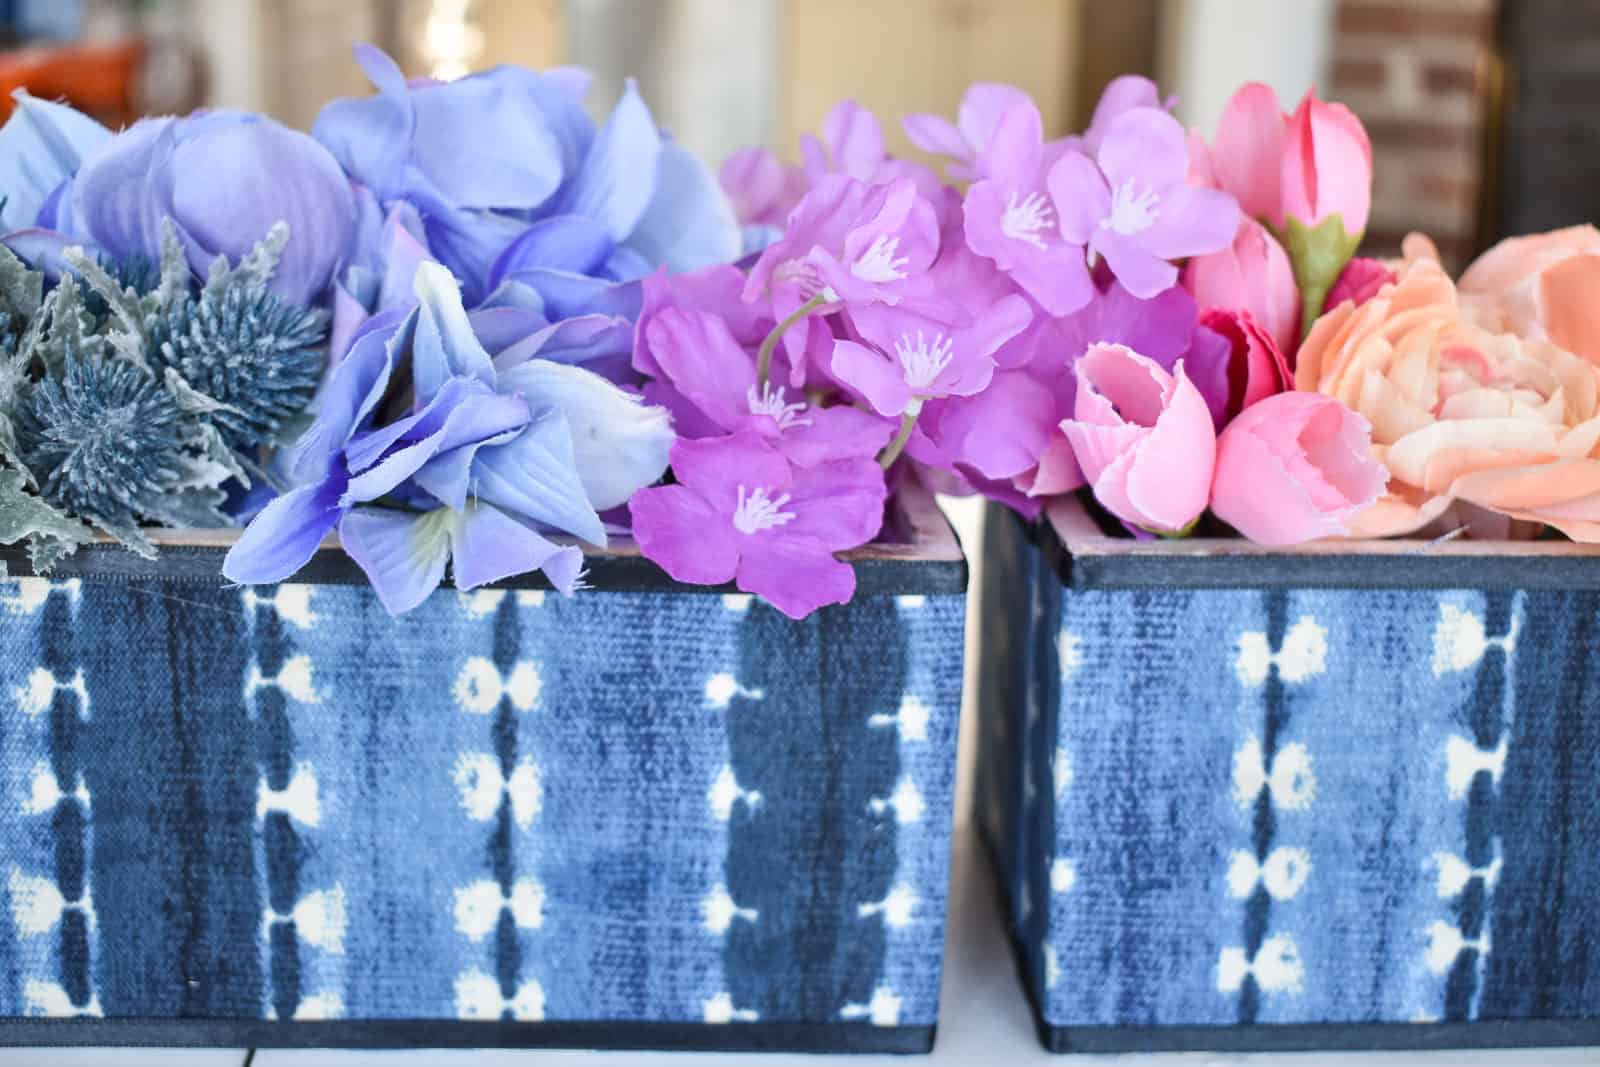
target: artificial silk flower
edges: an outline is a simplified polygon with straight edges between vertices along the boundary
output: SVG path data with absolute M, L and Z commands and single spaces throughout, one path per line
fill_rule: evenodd
M 768 148 L 752 147 L 737 151 L 724 162 L 718 173 L 720 185 L 729 198 L 739 223 L 748 226 L 781 227 L 808 187 L 806 175 L 802 168 L 785 165 Z
M 1216 433 L 1204 400 L 1179 363 L 1174 375 L 1122 345 L 1094 345 L 1076 364 L 1078 379 L 1076 416 L 1062 425 L 1094 497 L 1114 515 L 1133 526 L 1152 533 L 1179 534 L 1187 531 L 1205 510 L 1209 498 L 1216 451 Z
M 1182 284 L 1201 307 L 1245 311 L 1270 334 L 1279 351 L 1293 353 L 1300 335 L 1301 303 L 1290 260 L 1281 245 L 1260 223 L 1249 217 L 1243 218 L 1230 247 L 1191 259 L 1182 270 Z
M 1031 102 L 1024 90 L 1005 84 L 980 82 L 972 84 L 965 92 L 959 106 L 956 125 L 941 116 L 929 114 L 912 114 L 902 120 L 903 129 L 914 145 L 930 154 L 948 157 L 947 173 L 952 180 L 973 181 L 988 176 L 982 163 L 991 139 L 1005 114 L 1017 105 Z
M 1372 154 L 1369 140 L 1359 120 L 1344 106 L 1324 102 L 1308 91 L 1292 117 L 1282 113 L 1273 89 L 1253 82 L 1236 91 L 1223 112 L 1209 169 L 1220 187 L 1237 198 L 1245 212 L 1273 228 L 1290 257 L 1302 301 L 1301 330 L 1302 336 L 1325 308 L 1327 295 L 1358 245 L 1370 212 L 1372 181 Z
M 629 295 L 616 292 L 663 263 L 679 270 L 732 260 L 742 248 L 738 224 L 713 175 L 688 153 L 661 134 L 631 82 L 605 125 L 597 129 L 582 107 L 588 79 L 569 72 L 538 73 L 507 65 L 447 83 L 406 80 L 391 59 L 372 46 L 359 46 L 356 59 L 379 90 L 376 97 L 338 100 L 325 107 L 313 130 L 351 176 L 386 206 L 406 200 L 421 214 L 432 254 L 462 280 L 467 303 L 476 306 L 509 277 L 539 293 L 552 320 L 590 312 L 614 312 Z M 560 219 L 529 236 L 531 224 Z
M 908 288 L 908 281 L 928 270 L 939 250 L 940 232 L 937 213 L 909 179 L 898 179 L 885 185 L 868 185 L 844 176 L 828 176 L 815 186 L 794 210 L 785 233 L 765 249 L 750 271 L 743 296 L 749 303 L 770 299 L 774 319 L 786 323 L 810 309 L 832 311 L 845 302 L 897 303 Z M 791 387 L 804 386 L 808 364 L 804 353 L 813 336 L 825 341 L 826 329 L 814 316 L 802 329 L 786 331 L 782 340 L 791 362 Z
M 1078 140 L 1078 147 L 1091 157 L 1097 154 L 1106 134 L 1114 122 L 1125 112 L 1139 108 L 1150 108 L 1170 111 L 1176 102 L 1175 98 L 1163 99 L 1155 82 L 1143 76 L 1129 74 L 1113 78 L 1102 92 L 1091 118 L 1090 124 Z
M 994 353 L 1029 324 L 1033 316 L 1027 302 L 1018 295 L 1007 296 L 983 313 L 957 326 L 908 309 L 881 305 L 853 308 L 849 319 L 863 341 L 839 340 L 834 347 L 831 366 L 837 379 L 863 396 L 881 416 L 917 415 L 928 400 L 951 396 L 970 396 L 988 387 L 996 367 Z
M 1225 357 L 1210 366 L 1195 360 L 1189 361 L 1190 372 L 1206 399 L 1219 432 L 1243 411 L 1274 395 L 1294 388 L 1293 372 L 1287 359 L 1272 336 L 1248 311 L 1209 307 L 1200 314 L 1201 328 L 1226 340 Z
M 799 467 L 835 460 L 872 457 L 888 443 L 893 427 L 883 419 L 848 405 L 825 406 L 809 402 L 804 393 L 793 393 L 774 381 L 758 384 L 754 353 L 736 339 L 725 320 L 709 312 L 669 306 L 654 315 L 647 328 L 661 379 L 694 408 L 699 420 L 680 420 L 679 437 L 719 436 L 744 431 L 756 434 Z
M 1477 324 L 1492 331 L 1514 333 L 1526 340 L 1547 340 L 1600 366 L 1600 315 L 1594 311 L 1596 294 L 1600 294 L 1600 231 L 1591 225 L 1580 225 L 1540 234 L 1504 239 L 1482 255 L 1461 275 L 1458 294 L 1464 309 Z
M 1370 424 L 1339 401 L 1317 393 L 1285 392 L 1268 397 L 1246 408 L 1219 437 L 1210 506 L 1214 513 L 1256 544 L 1290 545 L 1325 537 L 1348 535 L 1350 521 L 1379 498 L 1389 477 L 1382 464 L 1372 456 Z
M 1385 285 L 1392 284 L 1398 280 L 1398 274 L 1380 260 L 1363 257 L 1354 257 L 1346 265 L 1335 283 L 1330 289 L 1324 304 L 1324 313 L 1348 301 L 1358 306 L 1375 297 Z
M 1053 323 L 1053 344 L 1040 347 L 1038 356 L 1028 366 L 1028 371 L 1048 386 L 1055 399 L 1054 414 L 1048 423 L 1048 444 L 1038 456 L 1037 467 L 1013 479 L 1014 486 L 1031 496 L 1049 497 L 1075 489 L 1085 484 L 1069 442 L 1059 424 L 1075 415 L 1077 386 L 1076 361 L 1096 343 L 1121 344 L 1145 356 L 1170 373 L 1182 359 L 1211 410 L 1218 413 L 1228 400 L 1229 343 L 1217 334 L 1198 325 L 1198 310 L 1192 297 L 1179 287 L 1171 288 L 1146 301 L 1133 296 L 1103 268 L 1096 271 L 1096 297 L 1082 309 Z
M 1475 324 L 1437 260 L 1414 254 L 1397 281 L 1360 306 L 1347 301 L 1323 315 L 1302 344 L 1297 360 L 1297 386 L 1337 398 L 1370 422 L 1375 452 L 1391 474 L 1387 493 L 1350 523 L 1361 536 L 1392 536 L 1421 530 L 1461 501 L 1517 519 L 1548 524 L 1577 541 L 1600 542 L 1600 374 L 1590 362 L 1547 341 L 1488 331 Z M 1569 295 L 1583 304 L 1561 314 L 1594 314 L 1592 297 Z
M 1088 303 L 1093 294 L 1082 240 L 1076 240 L 1066 233 L 1046 181 L 1047 162 L 1040 115 L 1032 100 L 1023 99 L 1009 107 L 994 129 L 984 153 L 983 178 L 970 188 L 963 204 L 966 243 L 975 252 L 991 260 L 1051 315 L 1066 315 Z
M 65 105 L 39 99 L 18 88 L 11 93 L 16 107 L 0 131 L 0 234 L 38 226 L 42 209 L 80 167 L 84 158 L 111 139 L 112 133 L 93 119 Z
M 673 435 L 666 417 L 592 373 L 511 348 L 492 359 L 463 306 L 456 281 L 440 265 L 427 262 L 415 274 L 417 305 L 391 330 L 368 329 L 334 370 L 319 400 L 318 419 L 294 448 L 288 467 L 298 485 L 261 511 L 226 558 L 224 574 L 247 585 L 284 580 L 302 566 L 335 527 L 391 611 L 408 611 L 439 582 L 446 558 L 453 558 L 458 585 L 507 577 L 506 566 L 541 569 L 565 592 L 578 573 L 576 548 L 555 546 L 541 531 L 558 530 L 603 547 L 607 536 L 597 512 L 618 506 L 662 474 Z M 409 374 L 413 398 L 408 414 L 383 422 L 384 400 L 403 374 Z
M 1179 272 L 1171 260 L 1218 251 L 1230 245 L 1239 225 L 1239 209 L 1233 198 L 1216 190 L 1188 185 L 1188 150 L 1183 128 L 1168 113 L 1151 107 L 1126 110 L 1109 124 L 1094 159 L 1078 151 L 1068 151 L 1050 170 L 1048 182 L 1052 197 L 1061 210 L 1061 231 L 1065 239 L 1105 258 L 1116 277 L 1133 295 L 1147 299 L 1175 284 Z
M 848 602 L 855 590 L 854 568 L 836 559 L 834 554 L 872 541 L 881 527 L 886 491 L 883 472 L 871 458 L 825 462 L 813 467 L 794 467 L 760 435 L 747 431 L 731 436 L 676 443 L 671 458 L 676 484 L 642 490 L 630 502 L 634 533 L 642 552 L 679 581 L 709 585 L 734 582 L 740 590 L 761 596 L 791 618 L 802 618 L 823 605 Z
M 40 224 L 83 242 L 111 260 L 159 259 L 164 221 L 172 225 L 195 272 L 203 275 L 220 256 L 232 262 L 247 254 L 276 223 L 286 223 L 290 236 L 272 280 L 272 291 L 292 304 L 308 304 L 320 300 L 353 239 L 356 214 L 352 192 L 335 159 L 317 142 L 264 116 L 217 109 L 186 117 L 143 119 L 88 152 L 68 185 L 61 188 L 42 211 Z

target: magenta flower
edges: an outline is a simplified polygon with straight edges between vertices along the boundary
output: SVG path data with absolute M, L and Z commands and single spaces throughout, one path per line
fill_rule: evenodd
M 694 409 L 695 419 L 678 418 L 679 437 L 706 437 L 746 431 L 757 435 L 799 467 L 843 459 L 872 457 L 888 442 L 893 427 L 882 419 L 847 405 L 826 407 L 808 403 L 803 392 L 791 395 L 786 387 L 771 382 L 758 387 L 755 359 L 751 351 L 737 340 L 724 319 L 710 312 L 673 307 L 659 311 L 648 326 L 650 345 L 663 380 Z
M 1045 149 L 1039 112 L 1026 98 L 1014 104 L 997 125 L 984 156 L 985 178 L 971 187 L 964 202 L 965 234 L 969 248 L 993 262 L 1052 315 L 1065 315 L 1083 306 L 1094 295 L 1085 259 L 1084 240 L 1076 239 L 1062 228 L 1046 182 Z
M 886 490 L 882 469 L 870 459 L 832 461 L 808 468 L 795 468 L 759 435 L 748 431 L 727 437 L 677 443 L 671 454 L 677 484 L 638 491 L 630 502 L 634 533 L 642 552 L 679 581 L 710 586 L 734 582 L 740 590 L 762 596 L 790 618 L 802 618 L 823 605 L 849 601 L 856 587 L 854 569 L 833 554 L 872 541 L 881 527 Z
M 827 176 L 797 205 L 785 234 L 766 249 L 752 269 L 743 296 L 751 302 L 770 289 L 778 315 L 821 294 L 828 305 L 844 302 L 898 302 L 898 288 L 910 277 L 928 270 L 939 249 L 939 228 L 935 208 L 918 194 L 915 184 L 906 178 L 875 187 L 847 177 Z
M 1241 219 L 1237 202 L 1225 192 L 1188 185 L 1188 151 L 1183 127 L 1166 112 L 1152 108 L 1133 108 L 1110 123 L 1094 159 L 1078 151 L 1069 151 L 1052 167 L 1048 179 L 1051 195 L 1061 211 L 1061 231 L 1067 241 L 1087 247 L 1091 253 L 1103 256 L 1122 285 L 1137 297 L 1150 298 L 1176 283 L 1178 272 L 1171 260 L 1218 251 L 1231 245 Z
M 887 416 L 918 415 L 926 401 L 949 396 L 971 396 L 987 388 L 997 367 L 993 353 L 1028 326 L 1033 314 L 1022 296 L 1006 296 L 982 314 L 960 326 L 950 325 L 906 309 L 876 305 L 853 309 L 849 318 L 865 344 L 843 339 L 834 344 L 832 372 L 843 383 L 860 393 L 879 414 Z
M 769 149 L 753 147 L 737 151 L 725 161 L 718 172 L 719 183 L 733 205 L 736 217 L 742 225 L 782 226 L 793 207 L 804 194 L 808 185 L 804 171 L 797 167 L 786 166 Z
M 949 157 L 952 161 L 945 170 L 956 181 L 969 181 L 987 176 L 983 164 L 990 140 L 1005 114 L 1017 104 L 1028 102 L 1029 98 L 1023 90 L 1009 85 L 994 83 L 974 83 L 965 93 L 960 104 L 956 125 L 941 116 L 929 114 L 913 114 L 902 119 L 902 126 L 909 139 L 919 148 L 931 154 Z
M 745 301 L 754 302 L 769 294 L 774 318 L 783 321 L 815 301 L 820 312 L 836 311 L 842 303 L 897 303 L 910 280 L 929 269 L 940 247 L 940 230 L 935 207 L 921 196 L 909 178 L 873 187 L 847 177 L 829 176 L 816 186 L 795 209 L 786 232 L 765 249 L 749 273 L 743 293 Z M 790 386 L 804 386 L 807 366 L 804 356 L 811 335 L 826 329 L 814 316 L 802 329 L 790 329 L 782 339 L 791 363 Z

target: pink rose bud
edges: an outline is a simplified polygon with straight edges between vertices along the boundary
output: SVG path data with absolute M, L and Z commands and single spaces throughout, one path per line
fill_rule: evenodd
M 1231 422 L 1218 440 L 1211 500 L 1211 511 L 1252 541 L 1268 545 L 1289 545 L 1324 537 L 1347 535 L 1349 521 L 1373 503 L 1387 486 L 1387 470 L 1371 453 L 1371 424 L 1336 399 L 1318 393 L 1289 392 L 1273 395 L 1248 408 Z
M 1350 260 L 1329 292 L 1324 304 L 1324 312 L 1348 301 L 1359 307 L 1377 295 L 1383 286 L 1397 281 L 1397 274 L 1377 259 L 1358 257 Z
M 1232 349 L 1227 366 L 1228 389 L 1224 415 L 1228 421 L 1268 396 L 1294 389 L 1293 371 L 1286 357 L 1273 339 L 1248 311 L 1209 308 L 1201 312 L 1199 322 L 1228 341 Z
M 1205 510 L 1212 478 L 1217 439 L 1211 415 L 1202 394 L 1186 376 L 1181 360 L 1174 376 L 1153 361 L 1119 344 L 1093 344 L 1076 363 L 1077 387 L 1074 417 L 1060 425 L 1097 500 L 1118 518 L 1151 532 L 1174 533 L 1186 530 Z
M 1301 315 L 1301 299 L 1288 255 L 1276 239 L 1257 221 L 1246 217 L 1229 249 L 1191 259 L 1185 268 L 1182 283 L 1200 307 L 1246 312 L 1269 333 L 1279 350 L 1289 355 L 1297 347 Z
M 1370 212 L 1373 175 L 1372 150 L 1366 133 L 1357 117 L 1341 104 L 1323 102 L 1308 92 L 1289 122 L 1283 156 L 1281 218 L 1294 217 L 1310 228 L 1335 214 L 1341 216 L 1345 233 L 1353 237 L 1365 231 Z

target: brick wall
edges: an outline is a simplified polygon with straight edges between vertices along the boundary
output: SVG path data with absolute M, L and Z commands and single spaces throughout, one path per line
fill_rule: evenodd
M 1495 0 L 1341 0 L 1335 24 L 1335 47 L 1330 96 L 1349 105 L 1364 121 L 1373 144 L 1375 177 L 1373 211 L 1364 248 L 1374 254 L 1394 254 L 1407 231 L 1422 230 L 1434 238 L 1451 267 L 1460 267 L 1479 247 L 1485 185 L 1484 158 L 1485 118 L 1493 85 L 1499 2 Z

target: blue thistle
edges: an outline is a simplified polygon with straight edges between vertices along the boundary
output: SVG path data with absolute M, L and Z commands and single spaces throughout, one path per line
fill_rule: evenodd
M 174 303 L 159 314 L 149 332 L 146 356 L 158 373 L 170 366 L 192 387 L 227 406 L 208 416 L 229 443 L 237 447 L 273 443 L 286 422 L 305 410 L 320 381 L 324 362 L 325 314 L 284 303 L 262 285 L 235 282 Z
M 61 379 L 46 379 L 31 385 L 14 410 L 20 456 L 36 477 L 43 497 L 69 514 L 85 517 L 114 532 L 131 529 L 170 510 L 172 496 L 183 480 L 184 417 L 172 395 L 146 371 L 126 361 L 111 359 L 70 359 Z
M 15 356 L 25 324 L 19 316 L 0 309 L 0 360 Z
M 161 280 L 160 265 L 143 254 L 136 253 L 120 260 L 98 259 L 106 274 L 120 287 L 142 296 L 154 292 Z M 103 293 L 81 276 L 73 276 L 84 297 L 84 307 L 96 323 L 103 323 L 110 317 L 111 307 Z

